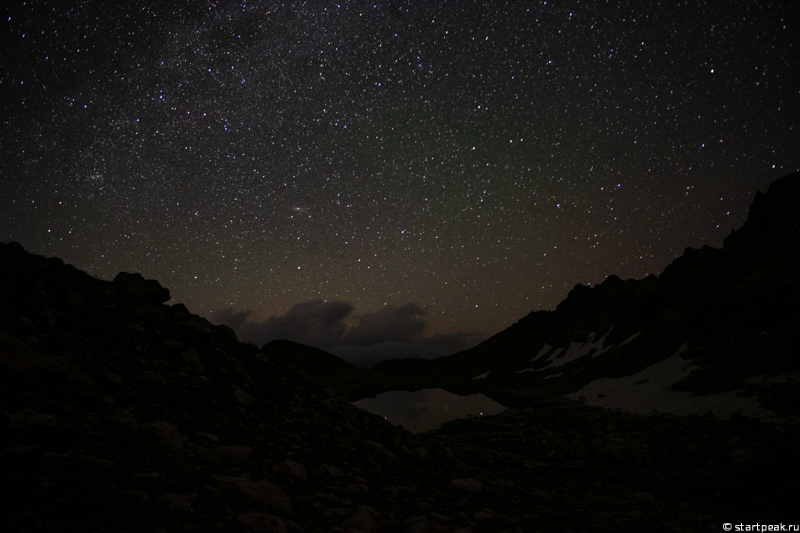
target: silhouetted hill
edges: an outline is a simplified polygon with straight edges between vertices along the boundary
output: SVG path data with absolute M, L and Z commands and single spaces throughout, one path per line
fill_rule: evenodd
M 688 249 L 658 276 L 653 275 L 641 280 L 622 280 L 613 275 L 594 287 L 577 285 L 554 311 L 537 311 L 470 350 L 431 361 L 393 360 L 380 363 L 373 370 L 403 381 L 405 387 L 437 386 L 456 392 L 482 392 L 511 406 L 533 405 L 541 399 L 568 394 L 591 404 L 646 412 L 655 409 L 681 414 L 710 412 L 724 418 L 735 412 L 764 419 L 795 419 L 800 413 L 800 362 L 795 345 L 800 313 L 797 303 L 800 292 L 800 174 L 794 173 L 773 183 L 766 194 L 757 193 L 745 225 L 725 239 L 723 248 Z
M 303 531 L 316 531 L 349 524 L 367 531 L 396 527 L 397 515 L 375 513 L 367 506 L 379 498 L 388 510 L 382 489 L 417 485 L 439 467 L 424 466 L 413 450 L 419 447 L 409 433 L 327 394 L 309 375 L 339 371 L 350 364 L 312 348 L 278 342 L 262 349 L 237 342 L 233 331 L 189 312 L 183 304 L 165 305 L 170 291 L 138 274 L 120 273 L 113 282 L 96 279 L 57 259 L 28 254 L 18 243 L 0 244 L 0 413 L 0 471 L 5 487 L 2 531 Z M 429 454 L 442 466 L 452 461 L 433 448 Z

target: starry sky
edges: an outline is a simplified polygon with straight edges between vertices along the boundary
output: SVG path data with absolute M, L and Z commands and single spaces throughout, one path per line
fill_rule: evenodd
M 2 3 L 0 70 L 0 241 L 19 241 L 30 252 L 59 257 L 99 278 L 111 279 L 121 270 L 157 279 L 193 312 L 236 327 L 240 337 L 258 343 L 286 336 L 359 361 L 402 355 L 434 356 L 456 351 L 498 332 L 534 310 L 554 308 L 576 283 L 600 283 L 609 274 L 632 279 L 659 272 L 688 246 L 721 246 L 723 238 L 743 223 L 756 190 L 800 167 L 798 18 L 791 2 L 746 1 L 682 2 L 546 1 L 508 2 L 446 1 L 95 1 L 13 0 Z

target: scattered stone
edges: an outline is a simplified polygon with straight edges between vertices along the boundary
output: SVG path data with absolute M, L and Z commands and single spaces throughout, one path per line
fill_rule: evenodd
M 430 511 L 432 507 L 430 503 L 423 501 L 418 501 L 414 503 L 415 510 L 416 509 L 417 509 L 421 511 Z
M 289 533 L 286 523 L 281 518 L 271 515 L 258 512 L 250 512 L 238 515 L 236 520 L 240 525 L 245 527 L 247 531 L 254 533 Z
M 517 524 L 517 520 L 507 516 L 503 515 L 495 515 L 493 521 L 497 524 L 505 526 L 513 526 Z
M 5 413 L 11 423 L 11 426 L 25 428 L 40 428 L 57 427 L 57 420 L 55 416 L 46 414 L 39 413 L 30 408 L 26 408 L 15 414 Z
M 368 486 L 362 483 L 356 484 L 348 484 L 346 487 L 346 491 L 350 493 L 368 493 L 369 491 Z
M 26 454 L 30 453 L 34 451 L 38 448 L 36 445 L 15 445 L 17 446 L 12 446 L 4 449 L 4 451 L 11 453 L 18 454 Z
M 367 445 L 372 448 L 373 452 L 373 457 L 383 464 L 388 465 L 397 464 L 398 462 L 397 456 L 382 445 L 373 441 L 369 440 L 363 440 Z
M 483 490 L 483 485 L 478 481 L 472 478 L 459 478 L 451 481 L 451 485 L 456 488 L 463 491 L 473 493 L 481 493 Z
M 423 524 L 427 524 L 428 520 L 428 515 L 416 515 L 414 516 L 410 516 L 404 519 L 403 523 L 407 525 L 412 526 Z
M 156 420 L 142 425 L 141 428 L 146 431 L 155 434 L 158 440 L 159 444 L 174 451 L 180 450 L 188 440 L 187 436 L 180 433 L 175 425 L 162 420 Z
M 160 308 L 163 306 L 157 305 L 147 305 L 147 306 L 137 309 L 136 314 L 141 318 L 147 322 L 154 324 L 158 324 L 164 321 L 165 317 L 165 312 Z
M 630 439 L 626 439 L 619 437 L 609 437 L 602 449 L 602 453 L 621 461 L 625 462 L 642 463 L 646 463 L 650 461 L 650 451 L 649 447 L 645 445 Z
M 304 528 L 303 528 L 294 522 L 290 520 L 287 520 L 286 523 L 287 529 L 288 529 L 290 533 L 305 533 L 305 532 Z
M 19 380 L 39 390 L 43 391 L 64 389 L 67 384 L 67 371 L 65 367 L 58 363 L 42 356 L 27 345 L 9 333 L 0 332 L 0 370 L 14 380 Z
M 107 372 L 103 372 L 103 376 L 108 380 L 112 382 L 117 384 L 121 384 L 124 383 L 124 379 L 120 376 L 117 374 L 111 372 L 105 371 Z
M 199 353 L 196 349 L 187 349 L 180 354 L 181 358 L 188 363 L 196 365 L 201 365 L 202 363 L 200 358 Z
M 276 464 L 272 468 L 273 471 L 280 474 L 285 475 L 298 480 L 305 481 L 308 479 L 308 475 L 304 466 L 290 459 L 286 459 Z
M 567 455 L 570 459 L 579 460 L 584 460 L 587 456 L 590 449 L 588 445 L 580 441 L 576 441 L 568 448 Z
M 120 492 L 120 495 L 126 499 L 136 502 L 141 503 L 146 503 L 150 502 L 150 496 L 144 491 L 137 489 L 133 488 L 131 489 L 127 489 Z
M 345 476 L 345 472 L 335 467 L 324 465 L 323 464 L 323 468 L 327 471 L 329 475 L 336 478 Z
M 129 410 L 117 410 L 111 420 L 115 425 L 131 432 L 135 432 L 139 426 L 136 418 Z
M 424 462 L 430 461 L 431 457 L 430 454 L 427 449 L 420 447 L 418 447 L 415 451 L 420 460 Z
M 655 505 L 657 500 L 652 494 L 645 492 L 638 492 L 634 494 L 634 496 L 636 502 L 641 505 Z
M 201 487 L 202 490 L 207 494 L 215 498 L 216 497 L 218 496 L 218 492 L 211 484 L 207 483 L 203 483 Z
M 187 512 L 192 511 L 192 500 L 198 495 L 194 494 L 179 494 L 163 493 L 159 499 L 159 505 L 175 511 L 185 511 Z
M 202 432 L 196 432 L 197 434 L 215 443 L 221 442 L 220 441 L 219 437 L 213 434 Z
M 292 510 L 290 500 L 284 491 L 275 484 L 265 480 L 253 481 L 244 477 L 219 477 L 223 490 L 238 494 L 245 503 L 251 503 L 280 510 L 288 515 L 292 515 Z
M 250 405 L 255 398 L 234 384 L 233 386 L 234 390 L 233 394 L 237 402 L 244 405 Z
M 244 465 L 253 451 L 252 447 L 245 445 L 233 445 L 231 446 L 217 446 L 215 449 L 220 456 L 222 458 L 238 465 Z
M 374 518 L 373 517 L 374 509 L 367 506 L 362 506 L 359 511 L 355 513 L 345 520 L 342 524 L 347 533 L 377 533 L 377 526 Z
M 133 476 L 138 479 L 142 479 L 154 481 L 162 480 L 164 479 L 164 475 L 160 473 L 156 472 L 149 472 L 145 473 L 140 473 Z
M 742 447 L 732 450 L 728 455 L 733 459 L 733 463 L 739 465 L 748 463 L 752 461 L 756 458 L 756 454 L 749 448 Z

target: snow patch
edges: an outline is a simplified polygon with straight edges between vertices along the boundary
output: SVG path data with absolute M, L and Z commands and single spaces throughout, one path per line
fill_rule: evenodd
M 565 396 L 576 400 L 583 396 L 588 405 L 625 410 L 638 413 L 647 414 L 654 410 L 681 415 L 697 414 L 701 415 L 710 411 L 718 417 L 726 417 L 737 412 L 745 416 L 778 421 L 778 415 L 773 411 L 763 408 L 755 397 L 738 397 L 738 390 L 702 396 L 697 396 L 690 392 L 668 390 L 672 385 L 684 379 L 697 367 L 680 355 L 688 348 L 685 343 L 670 357 L 652 365 L 634 375 L 618 378 L 602 378 L 594 380 L 578 391 Z
M 564 373 L 557 373 L 559 374 L 555 374 L 544 377 L 543 379 L 549 379 L 558 377 L 562 375 Z
M 756 376 L 747 379 L 742 382 L 746 384 L 769 385 L 787 383 L 794 383 L 800 380 L 800 372 L 796 372 L 789 374 L 783 374 L 772 376 L 768 376 L 764 375 Z
M 632 341 L 636 338 L 642 333 L 640 332 L 638 332 L 627 339 L 620 344 L 619 347 L 621 347 L 628 343 Z
M 552 348 L 549 344 L 545 344 L 543 348 L 541 349 L 537 355 L 532 358 L 530 362 L 533 362 L 540 358 Z
M 553 353 L 547 360 L 552 363 L 544 367 L 533 371 L 540 371 L 565 365 L 588 354 L 595 348 L 602 353 L 602 348 L 606 338 L 610 330 L 605 335 L 596 342 L 592 342 L 595 335 L 594 331 L 590 333 L 586 341 L 582 343 L 572 342 L 564 348 Z
M 472 378 L 471 379 L 473 380 L 484 379 L 489 375 L 491 371 L 488 371 L 484 373 L 479 375 Z
M 605 347 L 605 340 L 609 333 L 613 330 L 613 326 L 603 335 L 604 336 L 600 339 L 594 345 L 602 347 L 595 352 L 592 356 L 592 358 L 596 358 L 611 348 L 611 346 Z
M 552 354 L 554 355 L 547 359 L 553 362 L 545 368 L 557 367 L 562 366 L 587 354 L 595 345 L 592 343 L 587 342 L 583 343 L 571 342 L 562 353 L 561 355 Z

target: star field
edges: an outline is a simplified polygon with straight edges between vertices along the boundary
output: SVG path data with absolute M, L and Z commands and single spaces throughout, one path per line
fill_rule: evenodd
M 111 280 L 118 271 L 138 271 L 169 288 L 174 299 L 205 316 L 251 311 L 248 320 L 259 322 L 284 315 L 297 304 L 318 300 L 351 304 L 340 318 L 351 329 L 363 315 L 412 303 L 409 314 L 425 320 L 424 335 L 465 335 L 474 340 L 496 333 L 533 310 L 553 308 L 576 283 L 599 283 L 609 274 L 637 278 L 659 272 L 688 246 L 716 245 L 743 221 L 756 190 L 800 167 L 797 19 L 790 2 L 715 2 L 643 4 L 634 2 L 327 2 L 133 2 L 111 7 L 101 2 L 14 1 L 2 11 L 0 169 L 0 240 L 21 242 L 29 251 L 60 258 L 98 277 Z

